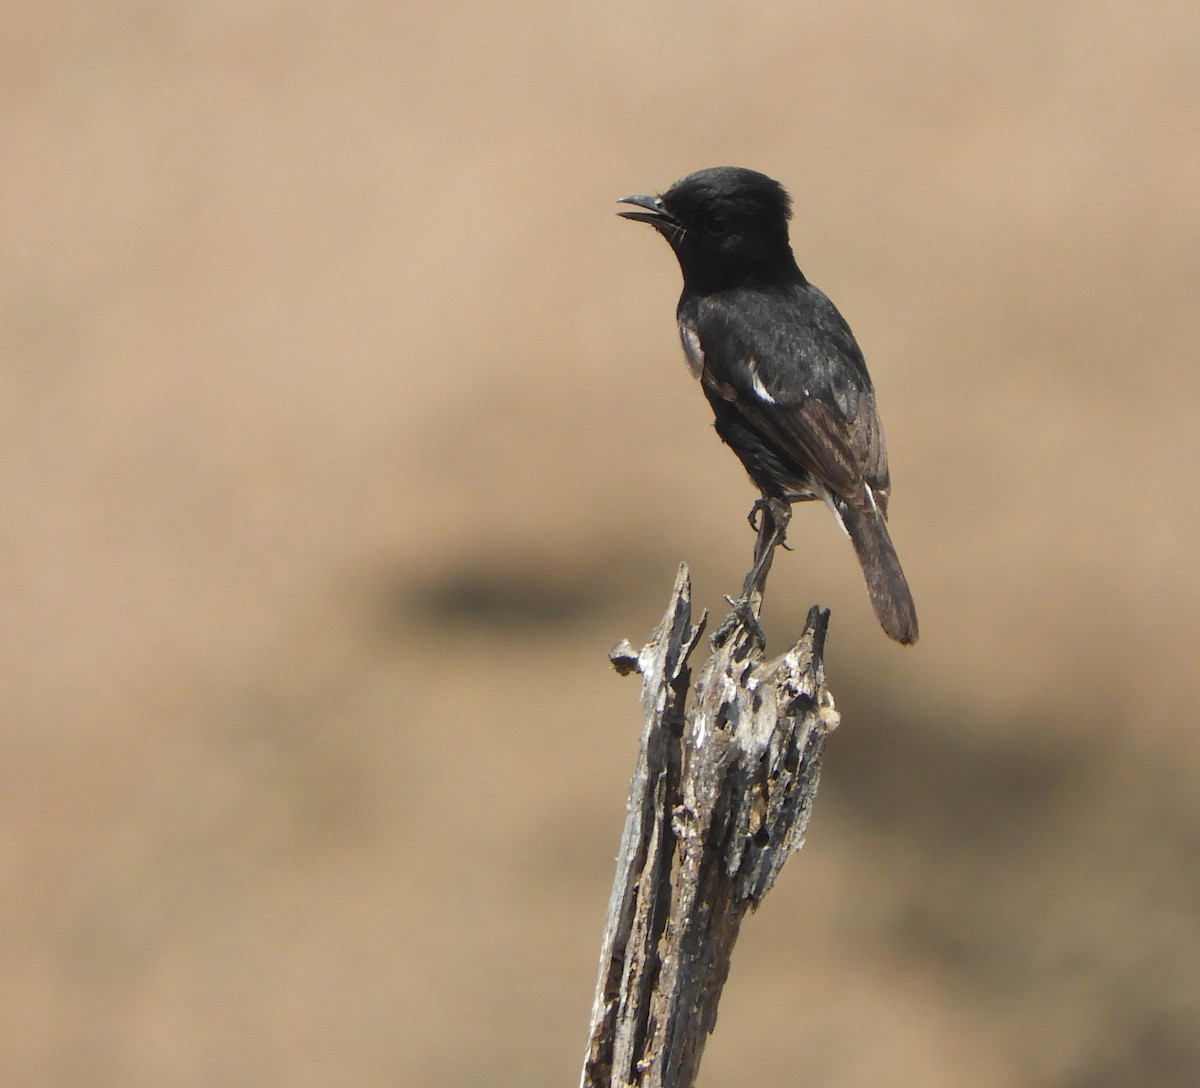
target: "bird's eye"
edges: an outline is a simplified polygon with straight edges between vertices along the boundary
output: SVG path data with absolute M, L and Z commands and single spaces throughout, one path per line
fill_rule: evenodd
M 713 213 L 706 217 L 704 224 L 705 228 L 709 233 L 716 234 L 720 234 L 724 233 L 727 227 L 727 222 L 724 216 L 718 213 Z

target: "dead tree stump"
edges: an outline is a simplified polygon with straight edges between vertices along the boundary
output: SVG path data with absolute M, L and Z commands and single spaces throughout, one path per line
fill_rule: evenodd
M 682 565 L 665 616 L 640 652 L 624 641 L 609 654 L 618 672 L 640 672 L 645 721 L 608 913 L 581 1088 L 692 1088 L 716 1012 L 742 919 L 768 893 L 787 857 L 801 846 L 817 786 L 825 740 L 839 720 L 825 683 L 822 657 L 829 612 L 813 607 L 800 640 L 783 655 L 765 662 L 757 616 L 771 552 L 782 537 L 786 516 L 766 509 L 754 566 L 744 596 L 714 638 L 715 648 L 693 683 L 688 658 L 699 642 L 705 622 L 692 623 L 690 577 Z

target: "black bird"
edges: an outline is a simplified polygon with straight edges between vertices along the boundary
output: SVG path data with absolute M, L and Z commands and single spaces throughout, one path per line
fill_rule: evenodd
M 672 246 L 684 276 L 677 317 L 684 353 L 713 410 L 717 432 L 737 455 L 767 503 L 824 499 L 852 541 L 864 573 L 872 605 L 887 635 L 907 645 L 919 637 L 915 606 L 886 525 L 890 484 L 884 437 L 866 364 L 848 325 L 834 305 L 798 268 L 788 239 L 791 199 L 781 184 L 760 173 L 737 167 L 714 167 L 686 176 L 660 196 L 632 196 L 618 201 L 643 210 L 618 212 L 623 217 L 652 225 Z

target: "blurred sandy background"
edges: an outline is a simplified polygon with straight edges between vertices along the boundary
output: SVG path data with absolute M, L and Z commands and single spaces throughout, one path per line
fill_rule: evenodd
M 850 317 L 875 374 L 892 452 L 894 533 L 919 602 L 923 639 L 913 652 L 890 645 L 875 625 L 849 548 L 822 510 L 803 508 L 772 579 L 767 630 L 781 649 L 815 600 L 834 608 L 827 667 L 845 722 L 833 741 L 808 845 L 742 938 L 701 1085 L 1171 1087 L 1200 1083 L 1199 563 L 1200 7 L 1192 3 L 544 4 L 263 3 L 9 3 L 0 40 L 0 943 L 0 1083 L 15 1086 L 562 1086 L 578 1078 L 608 888 L 640 722 L 636 683 L 613 675 L 604 654 L 621 636 L 642 642 L 664 607 L 677 561 L 691 561 L 701 603 L 715 607 L 749 565 L 751 487 L 711 431 L 707 406 L 685 372 L 672 319 L 679 272 L 660 239 L 615 217 L 614 200 L 717 163 L 749 164 L 785 181 L 798 205 L 793 237 L 800 263 Z

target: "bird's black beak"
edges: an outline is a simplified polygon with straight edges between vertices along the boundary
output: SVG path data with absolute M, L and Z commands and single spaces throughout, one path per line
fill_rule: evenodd
M 617 203 L 633 205 L 646 210 L 640 211 L 618 211 L 619 216 L 630 220 L 647 223 L 669 236 L 671 232 L 679 229 L 681 225 L 676 218 L 666 211 L 661 197 L 650 195 L 622 197 Z

